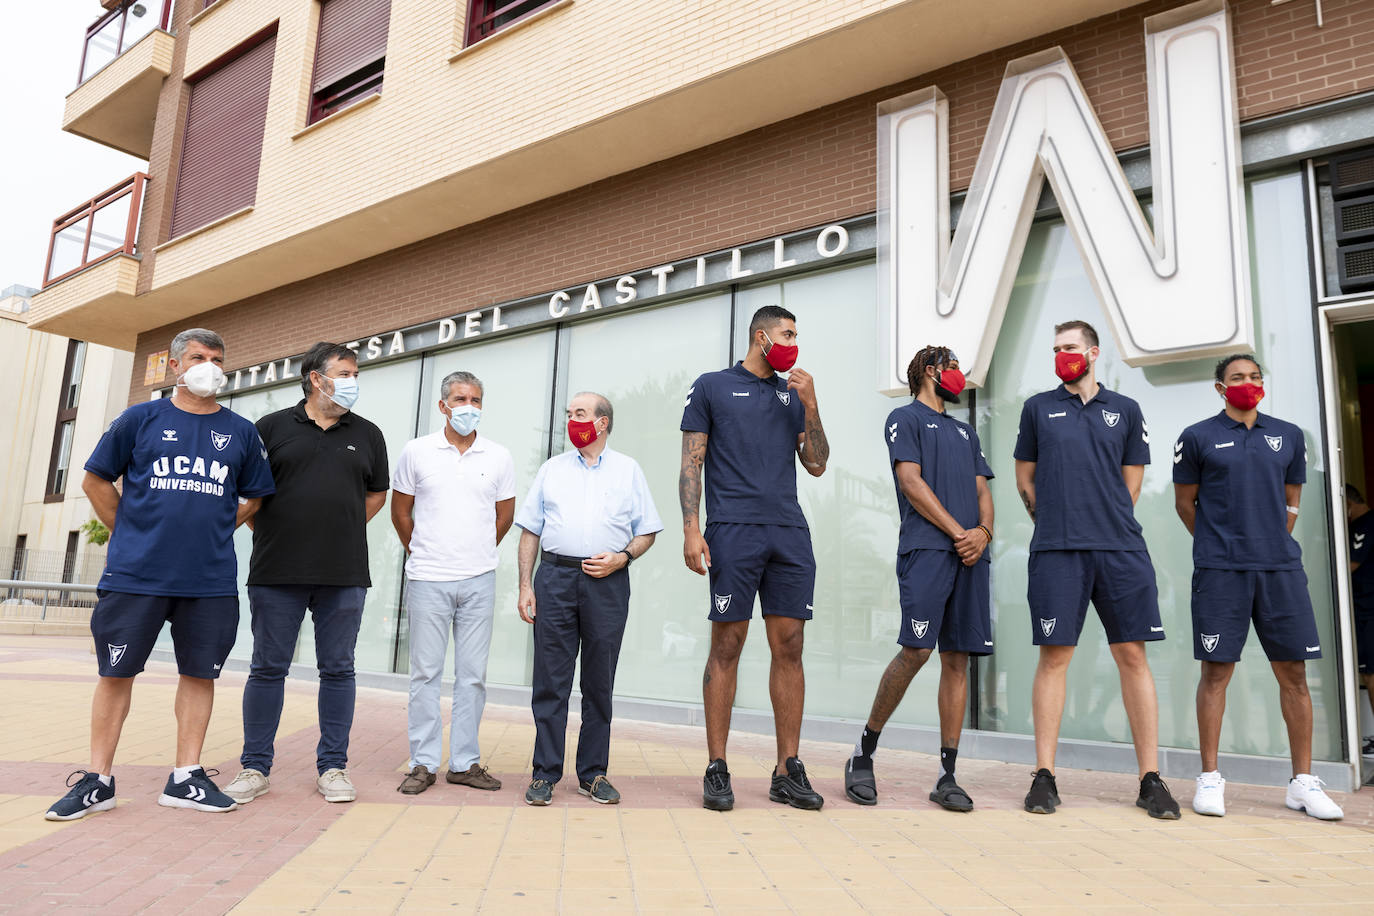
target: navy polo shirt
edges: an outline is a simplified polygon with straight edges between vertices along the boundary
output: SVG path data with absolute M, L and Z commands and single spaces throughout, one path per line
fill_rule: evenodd
M 910 462 L 920 465 L 921 477 L 944 507 L 964 529 L 976 527 L 980 521 L 976 477 L 991 479 L 995 476 L 982 453 L 978 437 L 971 427 L 914 399 L 910 404 L 894 409 L 886 418 L 883 435 L 888 448 L 901 519 L 898 553 L 903 554 L 916 549 L 954 550 L 951 538 L 919 513 L 902 491 L 896 472 L 897 462 Z M 981 560 L 989 561 L 989 552 L 985 551 Z
M 1349 557 L 1352 564 L 1359 564 L 1359 568 L 1352 573 L 1352 595 L 1355 608 L 1363 615 L 1374 613 L 1374 511 L 1371 510 L 1349 524 L 1350 543 L 1349 548 Z
M 797 501 L 795 460 L 798 437 L 804 430 L 804 408 L 783 379 L 773 373 L 760 379 L 738 362 L 732 368 L 700 375 L 688 391 L 680 429 L 684 432 L 707 432 L 705 474 L 707 521 L 808 527 Z
M 1035 528 L 1029 551 L 1066 550 L 1146 550 L 1141 527 L 1135 517 L 1131 495 L 1122 475 L 1122 467 L 1150 464 L 1149 432 L 1136 401 L 1099 385 L 1097 394 L 1086 403 L 1062 386 L 1031 396 L 1023 406 L 1014 458 L 1035 463 Z
M 1198 484 L 1193 554 L 1195 567 L 1240 570 L 1301 569 L 1301 548 L 1288 532 L 1285 485 L 1306 483 L 1306 454 L 1304 434 L 1296 425 L 1260 413 L 1253 428 L 1247 429 L 1243 422 L 1231 419 L 1225 411 L 1185 428 L 1174 448 L 1174 484 Z

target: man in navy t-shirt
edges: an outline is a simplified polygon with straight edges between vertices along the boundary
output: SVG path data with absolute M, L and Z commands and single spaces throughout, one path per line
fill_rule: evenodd
M 1101 621 L 1120 674 L 1123 700 L 1137 754 L 1140 782 L 1137 804 L 1155 818 L 1178 819 L 1180 809 L 1158 774 L 1157 697 L 1144 643 L 1164 638 L 1153 566 L 1133 510 L 1150 457 L 1148 428 L 1136 401 L 1098 385 L 1094 366 L 1100 354 L 1098 334 L 1089 323 L 1075 320 L 1055 326 L 1055 372 L 1065 384 L 1031 397 L 1024 403 L 1015 451 L 1017 488 L 1035 525 L 1028 565 L 1028 596 L 1033 644 L 1040 647 L 1032 693 L 1037 769 L 1023 807 L 1031 813 L 1050 814 L 1060 802 L 1053 769 L 1065 698 L 1067 672 L 1091 601 Z
M 739 660 L 757 594 L 772 655 L 770 679 L 778 752 L 769 799 L 809 810 L 820 809 L 824 799 L 812 788 L 797 754 L 804 701 L 803 625 L 812 615 L 815 566 L 807 523 L 798 505 L 794 461 L 798 459 L 813 477 L 823 474 L 830 450 L 819 416 L 812 375 L 793 367 L 797 356 L 795 315 L 778 306 L 765 306 L 755 313 L 749 327 L 750 343 L 746 357 L 734 367 L 700 376 L 688 391 L 681 426 L 683 441 L 679 487 L 684 524 L 684 558 L 689 570 L 709 576 L 712 637 L 703 683 L 709 764 L 703 782 L 703 807 L 729 811 L 734 802 L 725 755 Z M 708 524 L 703 537 L 698 517 L 704 470 Z M 786 380 L 775 373 L 791 370 Z
M 941 740 L 941 769 L 930 799 L 948 810 L 971 811 L 971 797 L 955 781 L 955 762 L 967 702 L 969 655 L 991 655 L 990 564 L 987 552 L 993 521 L 993 503 L 987 481 L 994 476 L 982 453 L 977 435 L 969 426 L 946 415 L 944 402 L 957 402 L 965 383 L 956 355 L 947 348 L 932 346 L 917 352 L 906 373 L 914 401 L 889 413 L 882 429 L 892 468 L 901 522 L 897 562 L 898 585 L 902 616 L 897 642 L 902 647 L 881 678 L 865 728 L 845 768 L 845 795 L 857 804 L 874 805 L 878 800 L 872 760 L 881 730 L 902 699 L 909 684 L 939 643 L 941 669 L 938 697 Z
M 92 702 L 91 767 L 46 814 L 48 820 L 72 820 L 116 805 L 111 764 L 129 707 L 134 677 L 141 672 L 165 621 L 169 621 L 179 674 L 176 707 L 178 726 L 176 765 L 158 800 L 161 805 L 218 813 L 237 807 L 209 778 L 198 762 L 213 704 L 214 683 L 235 641 L 238 621 L 237 571 L 232 534 L 275 489 L 265 451 L 252 423 L 216 403 L 215 395 L 223 381 L 224 343 L 217 333 L 199 328 L 177 334 L 170 346 L 168 366 L 178 378 L 173 396 L 131 406 L 112 423 L 85 465 L 83 489 L 100 521 L 112 531 L 107 558 L 91 623 L 100 675 Z M 122 494 L 113 484 L 123 478 Z
M 1370 704 L 1374 708 L 1374 563 L 1370 560 L 1374 551 L 1374 515 L 1359 489 L 1347 483 L 1345 489 L 1349 539 L 1349 556 L 1359 678 L 1366 691 Z M 1362 751 L 1366 756 L 1374 752 L 1374 737 L 1365 736 Z
M 1199 814 L 1224 815 L 1224 780 L 1218 770 L 1218 752 L 1227 688 L 1253 623 L 1280 687 L 1280 710 L 1289 730 L 1293 776 L 1287 787 L 1286 805 L 1320 819 L 1338 819 L 1344 814 L 1311 773 L 1312 706 L 1306 679 L 1305 660 L 1320 658 L 1320 642 L 1298 543 L 1293 537 L 1306 471 L 1305 437 L 1299 427 L 1257 411 L 1264 394 L 1262 370 L 1253 354 L 1223 358 L 1215 370 L 1215 389 L 1225 403 L 1222 412 L 1185 428 L 1173 449 L 1176 511 L 1193 537 L 1192 615 L 1195 657 L 1202 663 L 1196 703 L 1202 771 L 1198 778 L 1193 807 Z

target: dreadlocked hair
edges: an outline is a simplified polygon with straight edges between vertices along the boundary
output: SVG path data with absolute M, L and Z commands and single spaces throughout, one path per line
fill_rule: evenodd
M 948 347 L 938 346 L 927 346 L 916 353 L 909 365 L 907 371 L 907 378 L 911 395 L 915 398 L 919 393 L 925 368 L 930 365 L 939 365 L 949 361 L 951 352 Z

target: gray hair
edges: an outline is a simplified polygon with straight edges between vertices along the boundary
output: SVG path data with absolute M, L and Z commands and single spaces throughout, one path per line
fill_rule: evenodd
M 169 358 L 181 361 L 189 343 L 196 342 L 224 354 L 226 345 L 220 335 L 213 331 L 203 328 L 191 328 L 181 332 L 174 337 L 169 348 Z
M 595 400 L 593 411 L 595 418 L 605 417 L 608 421 L 606 434 L 609 435 L 613 426 L 613 407 L 610 401 L 602 394 L 591 391 L 579 391 L 573 397 L 589 396 Z
M 479 395 L 484 395 L 484 385 L 477 376 L 470 372 L 459 370 L 446 375 L 441 382 L 441 398 L 446 400 L 453 385 L 460 384 L 475 386 L 479 391 Z

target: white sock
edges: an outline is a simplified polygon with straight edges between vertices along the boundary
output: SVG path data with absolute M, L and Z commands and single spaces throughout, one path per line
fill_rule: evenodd
M 99 780 L 104 786 L 108 787 L 112 785 L 112 775 L 101 774 L 97 774 Z
M 194 771 L 201 769 L 199 763 L 184 767 L 175 767 L 173 771 L 173 776 L 174 782 L 178 784 L 183 783 L 188 780 Z

